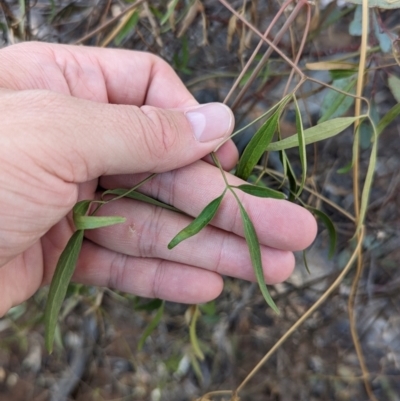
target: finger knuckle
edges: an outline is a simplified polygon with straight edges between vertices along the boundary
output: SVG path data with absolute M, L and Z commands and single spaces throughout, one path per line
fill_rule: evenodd
M 149 155 L 156 160 L 168 159 L 171 151 L 176 144 L 178 137 L 177 133 L 178 129 L 177 124 L 171 115 L 166 111 L 147 106 L 140 108 L 143 115 L 142 125 L 143 129 L 143 137 L 144 145 Z

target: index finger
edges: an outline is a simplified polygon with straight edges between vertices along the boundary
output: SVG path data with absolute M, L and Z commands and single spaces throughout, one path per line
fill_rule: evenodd
M 125 50 L 29 42 L 10 46 L 0 50 L 0 86 L 16 90 L 39 89 L 46 89 L 88 100 L 93 100 L 105 103 L 123 104 L 141 106 L 145 104 L 161 108 L 179 108 L 197 105 L 198 103 L 184 85 L 172 68 L 162 59 L 152 54 L 138 51 Z M 29 73 L 26 72 L 29 65 Z
M 237 195 L 241 200 L 254 225 L 261 244 L 281 250 L 295 251 L 304 249 L 310 245 L 316 236 L 317 227 L 315 219 L 306 209 L 287 201 L 268 198 L 259 198 L 237 191 Z M 225 185 L 218 169 L 202 161 L 198 161 L 186 167 L 158 175 L 141 187 L 140 191 L 154 197 L 183 211 L 190 216 L 197 217 L 204 207 L 223 192 Z M 216 215 L 211 224 L 226 231 L 243 236 L 243 228 L 237 203 L 233 196 L 227 192 Z M 122 175 L 102 177 L 100 183 L 105 188 L 114 188 L 119 187 L 130 188 L 143 179 L 143 175 Z M 245 183 L 240 179 L 227 173 L 228 182 L 232 185 L 238 186 Z

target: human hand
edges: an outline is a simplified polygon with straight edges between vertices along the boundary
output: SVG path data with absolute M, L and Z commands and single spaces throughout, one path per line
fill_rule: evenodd
M 98 184 L 105 188 L 130 187 L 152 172 L 161 173 L 140 189 L 194 216 L 212 199 L 222 193 L 223 183 L 218 169 L 201 160 L 232 132 L 234 122 L 230 111 L 222 105 L 213 104 L 197 108 L 197 103 L 168 65 L 156 57 L 145 53 L 35 43 L 13 46 L 0 51 L 0 107 L 3 113 L 0 153 L 0 219 L 0 317 L 12 306 L 25 301 L 42 285 L 50 282 L 58 258 L 73 230 L 69 211 L 78 200 L 95 198 Z M 88 284 L 106 286 L 148 297 L 157 297 L 181 302 L 200 303 L 216 297 L 222 289 L 221 274 L 254 280 L 236 204 L 227 196 L 212 224 L 195 237 L 169 251 L 166 246 L 170 239 L 190 221 L 188 217 L 124 198 L 101 209 L 101 214 L 125 216 L 128 220 L 123 224 L 87 232 L 73 280 Z M 307 211 L 289 202 L 255 198 L 242 194 L 242 200 L 258 231 L 267 282 L 274 283 L 286 279 L 294 267 L 293 250 L 302 249 L 310 244 L 316 233 L 316 222 Z M 232 168 L 238 157 L 230 141 L 218 151 L 225 170 Z M 232 184 L 240 182 L 236 177 L 228 177 Z

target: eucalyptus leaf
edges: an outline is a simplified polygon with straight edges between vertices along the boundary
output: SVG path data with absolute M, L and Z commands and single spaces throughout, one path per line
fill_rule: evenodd
M 142 350 L 143 347 L 147 338 L 148 338 L 158 325 L 163 315 L 165 302 L 163 301 L 157 311 L 154 317 L 145 329 L 142 335 L 139 340 L 138 345 L 138 351 Z
M 249 250 L 252 264 L 259 287 L 264 298 L 268 305 L 279 315 L 279 311 L 271 296 L 270 295 L 265 282 L 263 271 L 261 255 L 260 247 L 256 232 L 252 223 L 246 211 L 237 198 L 242 220 L 244 229 L 244 233 L 245 237 Z
M 310 211 L 324 224 L 328 231 L 329 237 L 329 248 L 328 257 L 331 258 L 333 257 L 336 248 L 337 238 L 337 233 L 334 225 L 332 221 L 329 217 L 329 216 L 320 210 L 315 208 L 308 207 L 306 208 Z
M 242 184 L 242 185 L 234 187 L 232 188 L 236 188 L 248 194 L 259 197 L 266 198 L 285 199 L 287 198 L 285 194 L 281 192 L 274 190 L 270 188 L 247 184 Z
M 256 133 L 246 147 L 240 159 L 235 175 L 245 180 L 247 180 L 256 164 L 257 164 L 273 137 L 278 127 L 279 120 L 281 113 L 281 108 L 280 108 L 271 115 Z
M 358 119 L 361 117 L 342 117 L 326 121 L 308 129 L 304 130 L 305 143 L 309 144 L 329 138 L 338 134 L 342 132 Z M 274 142 L 268 145 L 267 150 L 270 151 L 278 151 L 295 147 L 299 146 L 298 135 L 296 134 L 291 136 L 280 141 Z
M 76 216 L 74 219 L 74 223 L 77 230 L 82 230 L 95 229 L 109 226 L 126 222 L 126 218 L 118 216 Z
M 44 315 L 45 325 L 45 346 L 49 353 L 52 353 L 55 332 L 59 314 L 63 302 L 79 256 L 82 245 L 84 234 L 84 230 L 78 230 L 72 235 L 65 248 L 61 254 L 57 264 L 53 278 L 50 287 Z
M 203 229 L 212 220 L 216 213 L 219 207 L 224 196 L 226 191 L 224 191 L 219 197 L 210 202 L 192 222 L 185 228 L 181 231 L 172 239 L 168 245 L 168 249 L 172 249 L 181 242 L 195 235 Z
M 375 35 L 379 42 L 379 45 L 383 53 L 388 53 L 391 51 L 392 47 L 392 41 L 389 35 L 384 31 L 382 31 L 376 15 L 375 13 L 372 13 L 374 31 Z
M 362 34 L 362 6 L 357 6 L 355 10 L 354 16 L 352 21 L 349 25 L 349 31 L 350 35 L 355 36 L 361 36 Z

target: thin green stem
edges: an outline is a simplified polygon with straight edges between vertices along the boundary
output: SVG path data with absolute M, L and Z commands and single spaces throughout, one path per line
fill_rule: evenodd
M 156 173 L 154 173 L 152 174 L 143 180 L 141 181 L 133 187 L 122 194 L 105 202 L 106 203 L 113 201 L 115 201 L 127 196 L 128 195 L 132 192 L 136 190 L 141 186 L 149 181 L 156 176 Z M 103 198 L 111 192 L 113 190 L 108 190 L 104 192 L 103 191 L 102 198 Z

